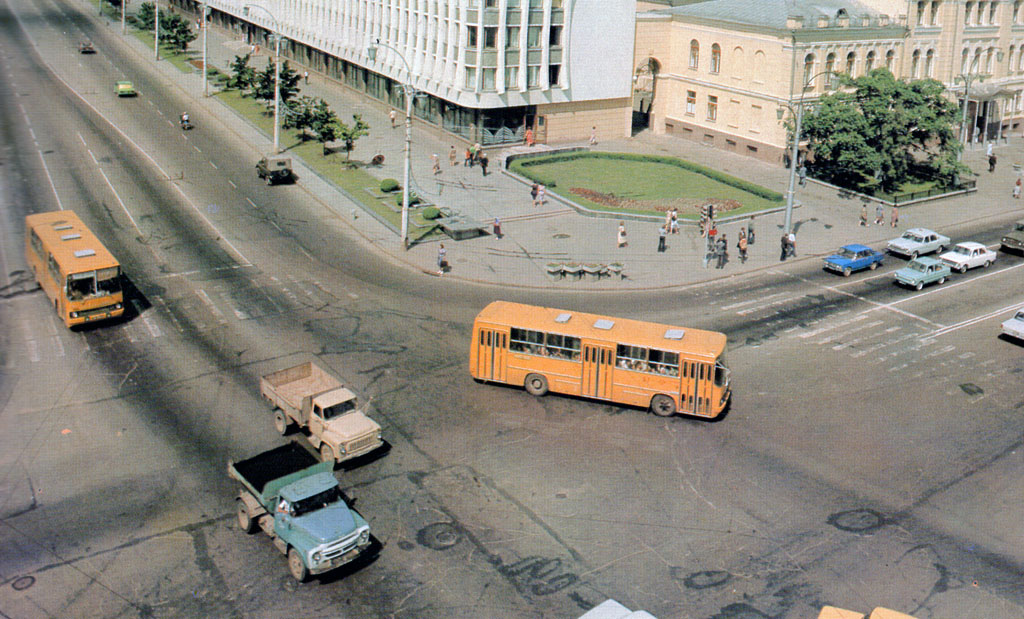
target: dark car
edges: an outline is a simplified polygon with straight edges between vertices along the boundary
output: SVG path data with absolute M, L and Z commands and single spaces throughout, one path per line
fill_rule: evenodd
M 1014 251 L 1024 254 L 1024 220 L 1019 220 L 1001 237 L 1001 249 L 1004 251 Z
M 852 272 L 865 269 L 873 270 L 883 263 L 884 254 L 864 245 L 858 244 L 850 244 L 841 247 L 837 253 L 824 258 L 824 268 L 828 270 L 838 272 L 848 277 Z
M 92 54 L 97 53 L 92 43 L 88 41 L 84 41 L 79 44 L 79 54 Z
M 278 155 L 269 155 L 264 157 L 256 164 L 256 168 L 258 176 L 266 181 L 267 185 L 271 185 L 278 182 L 288 181 L 293 179 L 292 163 L 290 156 Z

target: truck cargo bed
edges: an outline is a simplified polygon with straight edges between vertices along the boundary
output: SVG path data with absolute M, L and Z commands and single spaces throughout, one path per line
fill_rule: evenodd
M 259 493 L 263 493 L 267 483 L 306 469 L 319 463 L 319 460 L 302 447 L 294 443 L 289 443 L 247 459 L 236 463 L 232 466 L 239 476 Z
M 340 387 L 341 383 L 335 377 L 328 373 L 312 362 L 308 362 L 297 366 L 272 373 L 263 377 L 265 391 L 269 390 L 287 404 L 296 409 L 302 406 L 303 397 L 319 394 Z

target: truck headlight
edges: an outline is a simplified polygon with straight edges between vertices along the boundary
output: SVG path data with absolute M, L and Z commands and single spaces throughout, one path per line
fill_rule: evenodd
M 321 554 L 318 550 L 312 554 L 312 559 L 314 563 L 319 563 L 321 559 Z
M 346 454 L 347 452 L 346 446 L 343 444 L 339 444 L 338 449 L 339 453 L 342 455 Z
M 369 538 L 369 531 L 365 529 L 360 533 L 358 540 L 358 545 L 362 545 L 368 542 Z

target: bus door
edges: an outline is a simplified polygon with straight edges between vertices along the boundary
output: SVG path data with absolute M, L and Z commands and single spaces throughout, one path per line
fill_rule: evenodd
M 694 395 L 692 412 L 697 415 L 704 416 L 711 416 L 713 408 L 713 389 L 714 367 L 711 363 L 691 363 L 693 375 L 692 391 Z
M 480 329 L 478 339 L 477 362 L 477 379 L 506 382 L 506 354 L 508 342 L 506 333 L 488 329 Z
M 612 399 L 612 375 L 615 352 L 613 348 L 608 348 L 584 343 L 583 348 L 583 360 L 581 394 L 587 397 L 606 399 Z

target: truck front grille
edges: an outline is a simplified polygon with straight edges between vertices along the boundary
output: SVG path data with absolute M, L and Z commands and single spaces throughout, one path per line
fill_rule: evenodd
M 347 446 L 347 451 L 349 456 L 359 455 L 360 454 L 365 453 L 375 448 L 380 444 L 380 439 L 374 434 L 373 434 L 351 441 Z
M 360 532 L 358 530 L 347 537 L 333 544 L 326 546 L 320 551 L 324 561 L 330 561 L 342 555 L 356 547 L 358 542 Z

